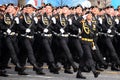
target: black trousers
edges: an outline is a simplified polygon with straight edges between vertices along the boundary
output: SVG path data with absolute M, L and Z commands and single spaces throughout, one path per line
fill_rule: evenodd
M 7 37 L 6 38 L 6 44 L 9 50 L 10 55 L 14 64 L 19 63 L 17 56 L 19 52 L 18 44 L 17 39 L 17 37 L 15 36 L 9 36 Z
M 34 39 L 27 38 L 25 37 L 21 37 L 20 35 L 19 40 L 19 46 L 21 51 L 20 52 L 19 57 L 20 61 L 20 65 L 24 67 L 26 63 L 26 62 L 27 57 L 31 65 L 37 64 L 36 61 L 34 54 L 32 44 L 33 46 Z
M 105 45 L 108 52 L 112 60 L 112 63 L 119 64 L 120 64 L 120 61 L 117 54 L 112 42 L 112 39 L 110 37 L 106 37 L 104 40 Z
M 42 39 L 41 44 L 42 42 L 42 49 L 44 49 L 44 53 L 45 53 L 47 57 L 48 63 L 54 63 L 55 61 L 54 62 L 54 57 L 51 47 L 51 43 L 52 37 L 48 38 L 50 37 L 42 37 L 41 41 Z
M 84 52 L 84 56 L 81 62 L 83 63 L 79 63 L 82 65 L 79 65 L 79 68 L 84 68 L 82 67 L 86 66 L 92 70 L 92 72 L 95 72 L 96 71 L 95 66 L 94 60 L 93 59 L 91 51 L 92 53 L 91 48 L 92 50 L 92 44 L 89 42 L 85 42 L 85 45 L 84 43 L 82 44 Z M 87 44 L 86 45 L 86 43 L 87 43 Z
M 96 47 L 96 50 L 92 50 L 93 56 L 94 59 L 96 63 L 101 64 L 105 64 L 105 60 L 104 62 L 103 57 L 98 46 L 96 42 L 94 43 Z
M 45 53 L 43 51 L 42 45 L 41 40 L 42 42 L 41 38 L 41 34 L 37 34 L 33 36 L 36 36 L 34 37 L 34 41 L 33 48 L 36 60 L 38 66 L 41 67 L 42 67 L 44 63 L 46 61 L 45 57 L 46 59 L 46 55 L 44 55 Z
M 10 57 L 12 60 L 12 61 L 15 65 L 19 64 L 19 61 L 17 56 L 19 52 L 18 43 L 17 45 L 18 41 L 17 43 L 17 37 L 15 36 L 5 36 L 7 37 L 2 37 L 2 48 L 1 61 L 1 66 L 2 64 L 1 68 L 4 69 L 5 69 L 8 64 Z
M 76 62 L 79 62 L 80 60 L 83 56 L 83 51 L 82 46 L 80 40 L 80 39 L 72 37 L 69 37 L 69 43 L 68 44 L 71 52 L 73 56 L 74 60 L 76 60 Z
M 64 37 L 63 38 L 59 38 L 58 40 L 60 48 L 63 52 L 66 57 L 66 58 L 70 64 L 70 65 L 75 66 L 74 61 L 72 55 L 68 46 L 68 38 Z M 65 64 L 66 64 L 66 63 L 65 62 Z

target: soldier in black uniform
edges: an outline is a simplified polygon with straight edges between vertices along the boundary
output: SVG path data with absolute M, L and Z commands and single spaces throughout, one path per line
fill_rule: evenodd
M 41 18 L 38 20 L 38 25 L 37 29 L 38 37 L 40 41 L 37 43 L 40 44 L 42 51 L 44 54 L 44 58 L 46 58 L 47 63 L 49 67 L 47 68 L 49 68 L 51 73 L 58 74 L 59 74 L 58 70 L 59 70 L 57 66 L 56 67 L 54 57 L 51 47 L 52 33 L 52 26 L 53 28 L 52 23 L 53 25 L 52 19 L 52 15 L 53 17 L 52 12 L 52 5 L 50 4 L 46 4 L 45 7 L 46 11 L 44 12 L 43 10 L 42 13 L 39 17 Z
M 116 66 L 116 65 L 120 65 L 120 61 L 117 54 L 113 44 L 113 41 L 116 30 L 115 23 L 116 25 L 114 14 L 114 10 L 113 6 L 108 6 L 107 9 L 108 11 L 106 15 L 105 14 L 105 19 L 103 21 L 102 28 L 102 32 L 106 33 L 105 34 L 103 38 L 104 42 L 104 44 L 106 47 L 106 51 L 108 51 L 108 55 L 110 55 L 106 57 L 109 58 L 110 58 L 110 62 L 112 63 L 111 68 L 111 70 L 115 70 L 119 71 L 119 70 Z
M 10 56 L 9 57 L 7 57 L 8 59 L 7 60 L 4 58 L 3 57 L 3 62 L 8 60 L 9 60 L 9 58 L 10 57 L 12 58 L 13 65 L 14 63 L 18 69 L 18 71 L 21 71 L 22 69 L 20 65 L 19 66 L 19 62 L 17 56 L 17 55 L 19 52 L 18 46 L 17 43 L 17 34 L 18 36 L 17 31 L 17 27 L 16 27 L 19 22 L 18 17 L 16 15 L 16 10 L 14 6 L 15 5 L 11 3 L 7 5 L 5 12 L 5 14 L 4 14 L 2 19 L 1 20 L 1 27 L 0 25 L 3 36 L 4 35 L 6 47 L 7 47 L 9 51 L 10 55 L 9 54 L 5 56 L 8 56 Z M 6 66 L 8 63 L 9 62 L 5 62 L 4 64 L 2 64 L 3 71 L 4 70 Z M 1 77 L 2 75 L 5 76 L 5 73 L 2 74 L 1 72 Z
M 103 57 L 101 53 L 100 54 L 100 50 L 97 44 L 99 37 L 98 32 L 102 31 L 101 24 L 102 26 L 102 18 L 97 14 L 99 14 L 99 10 L 97 6 L 93 6 L 92 5 L 91 10 L 93 14 L 93 18 L 92 22 L 95 23 L 93 24 L 97 26 L 93 28 L 93 29 L 95 33 L 94 38 L 94 42 L 96 47 L 97 48 L 93 50 L 93 57 L 96 63 L 96 69 L 102 71 L 104 71 L 100 68 L 99 64 L 100 66 L 100 64 L 105 66 L 106 67 L 107 67 L 107 63 L 103 60 Z
M 115 18 L 116 24 L 116 30 L 117 28 L 116 32 L 117 30 L 116 40 L 117 38 L 116 43 L 116 51 L 119 57 L 120 60 L 120 55 L 119 51 L 120 53 L 120 49 L 118 48 L 120 44 L 120 40 L 119 42 L 120 38 L 120 6 L 118 6 L 116 13 L 116 18 L 115 16 L 116 20 Z
M 75 13 L 74 13 L 70 15 L 69 14 L 70 18 L 68 19 L 69 23 L 69 34 L 70 32 L 69 40 L 69 44 L 68 42 L 69 47 L 74 59 L 77 63 L 81 63 L 80 62 L 81 60 L 79 59 L 81 59 L 83 55 L 83 51 L 81 43 L 81 27 L 78 25 L 80 25 L 80 21 L 83 19 L 82 16 L 82 7 L 83 6 L 79 5 L 76 7 L 72 9 L 75 9 Z M 82 64 L 78 64 L 80 65 Z
M 27 4 L 23 9 L 24 14 L 23 12 L 20 17 L 19 32 L 19 46 L 21 51 L 25 51 L 23 52 L 22 52 L 19 54 L 20 64 L 23 68 L 24 68 L 24 67 L 26 63 L 26 61 L 27 57 L 30 63 L 33 67 L 33 70 L 36 71 L 36 74 L 44 75 L 43 71 L 42 73 L 42 68 L 38 67 L 37 62 L 36 64 L 36 60 L 34 55 L 33 46 L 32 48 L 34 41 L 34 31 L 36 27 L 35 25 L 37 24 L 37 18 L 35 17 L 33 12 L 35 9 L 31 4 Z M 25 74 L 27 74 L 23 71 L 18 73 L 21 75 L 25 73 Z
M 68 46 L 68 26 L 69 28 L 68 24 L 69 26 L 68 22 L 69 24 L 68 19 L 68 6 L 63 6 L 62 9 L 62 13 L 60 9 L 60 13 L 56 18 L 56 25 L 54 26 L 54 30 L 53 31 L 55 32 L 53 32 L 56 37 L 55 38 L 57 42 L 56 43 L 59 50 L 59 55 L 64 56 L 62 58 L 64 59 L 62 59 L 65 70 L 64 72 L 67 73 L 71 73 L 70 68 L 71 65 L 76 73 L 77 69 L 77 66 L 76 66 L 72 57 L 72 55 Z
M 84 77 L 81 73 L 82 71 L 81 70 L 83 66 L 86 66 L 90 68 L 93 73 L 95 78 L 97 78 L 100 73 L 98 72 L 96 72 L 95 65 L 92 55 L 92 48 L 95 48 L 94 42 L 93 37 L 94 39 L 94 33 L 93 29 L 96 25 L 93 24 L 92 19 L 92 14 L 89 10 L 87 13 L 86 11 L 86 20 L 81 21 L 81 25 L 80 25 L 82 28 L 82 34 L 81 32 L 82 40 L 82 45 L 84 52 L 84 59 L 83 57 L 84 63 L 83 61 L 82 65 L 79 65 L 79 69 L 76 77 L 79 78 L 85 79 L 87 77 Z

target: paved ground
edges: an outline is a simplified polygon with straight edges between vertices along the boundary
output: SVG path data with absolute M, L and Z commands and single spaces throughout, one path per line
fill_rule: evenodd
M 9 75 L 9 77 L 5 78 L 7 77 L 0 77 L 0 80 L 80 80 L 82 79 L 77 79 L 75 78 L 76 74 L 77 73 L 71 74 L 65 74 L 63 70 L 64 69 L 60 70 L 60 74 L 54 74 L 50 73 L 48 69 L 47 69 L 45 65 L 44 70 L 44 72 L 47 74 L 45 76 L 37 75 L 36 75 L 34 71 L 32 71 L 32 67 L 30 66 L 27 67 L 26 72 L 30 75 L 24 76 L 20 76 L 16 74 L 18 73 L 14 72 L 14 68 L 12 65 L 12 69 L 8 69 L 7 71 Z M 109 70 L 111 69 L 108 69 L 103 72 L 101 72 L 100 76 L 98 78 L 94 78 L 92 72 L 88 73 L 84 73 L 82 74 L 88 78 L 85 80 L 120 80 L 120 72 L 112 71 Z

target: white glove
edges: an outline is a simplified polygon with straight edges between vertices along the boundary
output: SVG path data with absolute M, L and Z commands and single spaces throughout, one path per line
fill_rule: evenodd
M 15 20 L 18 25 L 19 23 L 19 18 L 18 17 L 14 17 L 16 18 L 13 20 Z
M 92 50 L 96 50 L 96 46 L 94 46 L 93 45 Z
M 26 30 L 26 33 L 32 32 L 31 31 L 28 27 Z
M 38 18 L 36 17 L 34 17 L 34 20 L 37 25 L 38 22 Z
M 54 24 L 56 24 L 56 20 L 55 17 L 52 17 L 52 20 Z
M 62 33 L 64 33 L 65 32 L 63 28 L 61 28 L 60 31 Z
M 47 33 L 48 31 L 47 27 L 46 29 L 45 27 L 44 32 Z
M 107 33 L 111 33 L 112 32 L 110 28 L 109 30 L 108 28 Z
M 119 19 L 115 19 L 116 24 L 119 24 Z
M 98 19 L 100 24 L 102 24 L 102 18 L 100 18 Z
M 7 29 L 7 33 L 10 34 L 11 32 L 11 30 L 9 29 Z
M 68 19 L 69 23 L 69 25 L 72 25 L 72 20 L 70 19 Z
M 84 20 L 86 20 L 86 16 L 88 15 L 84 15 L 82 16 Z
M 81 35 L 81 29 L 79 27 L 78 31 Z

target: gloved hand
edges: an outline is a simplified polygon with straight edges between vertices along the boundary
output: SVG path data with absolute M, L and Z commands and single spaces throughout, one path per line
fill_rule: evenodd
M 93 45 L 92 50 L 96 50 L 96 46 L 94 46 Z
M 64 33 L 65 32 L 63 28 L 61 28 L 60 31 L 62 33 Z
M 68 19 L 69 23 L 69 25 L 72 25 L 72 20 L 70 19 Z
M 100 24 L 102 24 L 102 18 L 100 18 L 98 19 Z
M 7 29 L 7 33 L 10 34 L 11 32 L 11 30 L 9 29 Z
M 19 18 L 17 17 L 16 16 L 14 20 L 16 21 L 16 24 L 19 24 Z
M 52 17 L 52 20 L 54 24 L 56 24 L 56 20 L 55 17 Z
M 26 33 L 30 33 L 31 31 L 28 27 L 26 30 Z
M 107 33 L 111 33 L 112 32 L 110 28 L 109 30 L 108 28 Z
M 37 25 L 38 22 L 38 18 L 36 17 L 34 17 L 34 20 Z
M 78 31 L 80 35 L 81 33 L 81 29 L 79 27 Z
M 115 19 L 116 24 L 119 24 L 119 20 L 117 19 Z
M 47 27 L 46 29 L 45 27 L 44 32 L 47 33 L 48 31 Z

